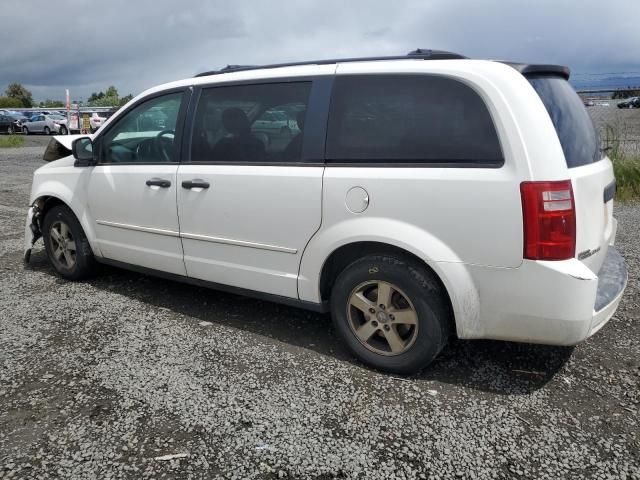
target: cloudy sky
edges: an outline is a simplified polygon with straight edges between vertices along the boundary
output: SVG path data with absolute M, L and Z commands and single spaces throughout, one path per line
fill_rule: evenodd
M 0 29 L 0 93 L 12 81 L 25 84 L 39 101 L 46 98 L 63 99 L 65 88 L 70 88 L 74 99 L 83 98 L 112 84 L 123 94 L 138 93 L 151 86 L 229 64 L 256 64 L 334 57 L 403 54 L 418 47 L 450 50 L 472 57 L 509 59 L 521 61 L 567 64 L 576 72 L 640 72 L 640 0 L 427 0 L 413 1 L 391 0 L 257 0 L 253 1 L 175 0 L 58 0 L 54 2 L 23 0 L 17 3 L 4 0 Z

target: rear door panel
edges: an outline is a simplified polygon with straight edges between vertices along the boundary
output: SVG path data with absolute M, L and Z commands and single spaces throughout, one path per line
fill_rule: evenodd
M 208 281 L 297 299 L 297 276 L 302 253 L 308 241 L 320 226 L 323 166 L 295 166 L 199 165 L 180 165 L 178 172 L 178 212 L 187 276 Z M 181 187 L 182 182 L 200 178 L 211 185 L 206 189 L 186 189 Z
M 298 274 L 303 251 L 311 238 L 320 227 L 322 216 L 323 155 L 329 99 L 335 66 L 318 67 L 324 74 L 317 77 L 294 77 L 267 80 L 263 83 L 309 82 L 311 87 L 305 115 L 300 161 L 217 161 L 213 151 L 192 160 L 188 141 L 183 148 L 183 163 L 178 167 L 177 182 L 178 215 L 186 270 L 189 277 L 236 287 L 298 299 Z M 207 89 L 217 87 L 213 84 L 195 91 L 190 113 L 189 135 L 193 145 L 203 129 L 209 134 L 214 133 L 219 124 L 216 119 L 223 111 L 207 110 L 207 121 L 198 126 L 200 104 Z M 183 188 L 181 183 L 199 179 L 209 184 L 209 188 Z M 249 110 L 250 121 L 260 119 L 261 112 Z M 260 125 L 252 125 L 252 130 L 257 136 Z M 277 105 L 262 105 L 268 109 Z

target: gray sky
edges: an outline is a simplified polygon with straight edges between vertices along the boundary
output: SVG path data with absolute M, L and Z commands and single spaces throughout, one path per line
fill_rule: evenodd
M 63 99 L 65 88 L 70 88 L 74 100 L 114 84 L 122 95 L 139 92 L 151 86 L 231 64 L 267 63 L 347 56 L 404 54 L 418 47 L 451 50 L 471 57 L 567 64 L 575 72 L 599 72 L 640 71 L 640 51 L 639 0 L 436 0 L 407 1 L 395 0 L 298 0 L 232 1 L 194 0 L 181 2 L 174 0 L 59 0 L 52 2 L 22 0 L 1 12 L 0 28 L 0 94 L 12 80 L 25 84 L 39 101 L 48 98 Z

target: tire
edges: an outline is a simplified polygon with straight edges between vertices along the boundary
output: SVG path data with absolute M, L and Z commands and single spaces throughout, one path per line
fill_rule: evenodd
M 280 133 L 281 135 L 285 135 L 287 136 L 291 134 L 291 131 L 289 127 L 285 126 L 283 126 L 282 128 L 281 126 Z
M 452 323 L 451 313 L 445 293 L 436 278 L 427 268 L 397 257 L 384 255 L 373 255 L 359 259 L 348 266 L 338 275 L 331 292 L 331 313 L 335 329 L 352 353 L 365 364 L 383 371 L 404 375 L 416 373 L 428 365 L 446 345 Z M 390 292 L 385 309 L 381 308 L 378 292 Z M 352 302 L 359 304 L 360 308 L 355 307 Z M 369 338 L 365 342 L 360 338 Z M 365 303 L 359 301 L 364 297 Z M 359 337 L 355 331 L 361 332 Z
M 45 126 L 43 132 L 46 135 L 50 135 L 51 131 L 50 131 L 49 127 Z
M 25 135 L 29 135 L 29 129 L 27 127 L 23 126 L 22 129 L 23 134 Z
M 47 212 L 43 222 L 43 238 L 48 259 L 59 275 L 68 280 L 78 280 L 88 277 L 95 271 L 95 259 L 89 243 L 79 222 L 71 210 L 66 205 L 57 205 Z M 61 235 L 66 239 L 62 243 L 60 240 Z
M 14 133 L 14 129 L 12 125 L 11 124 L 8 127 L 7 132 L 10 136 L 11 135 Z
M 63 135 L 67 135 L 68 133 L 67 128 L 65 126 L 61 126 L 60 129 L 60 134 Z

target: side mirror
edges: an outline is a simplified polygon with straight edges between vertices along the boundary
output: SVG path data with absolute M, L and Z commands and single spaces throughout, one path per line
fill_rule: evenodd
M 94 155 L 93 150 L 93 144 L 91 138 L 86 137 L 82 137 L 74 140 L 72 144 L 72 151 L 73 155 L 76 160 L 74 164 L 77 167 L 92 166 L 96 164 Z

